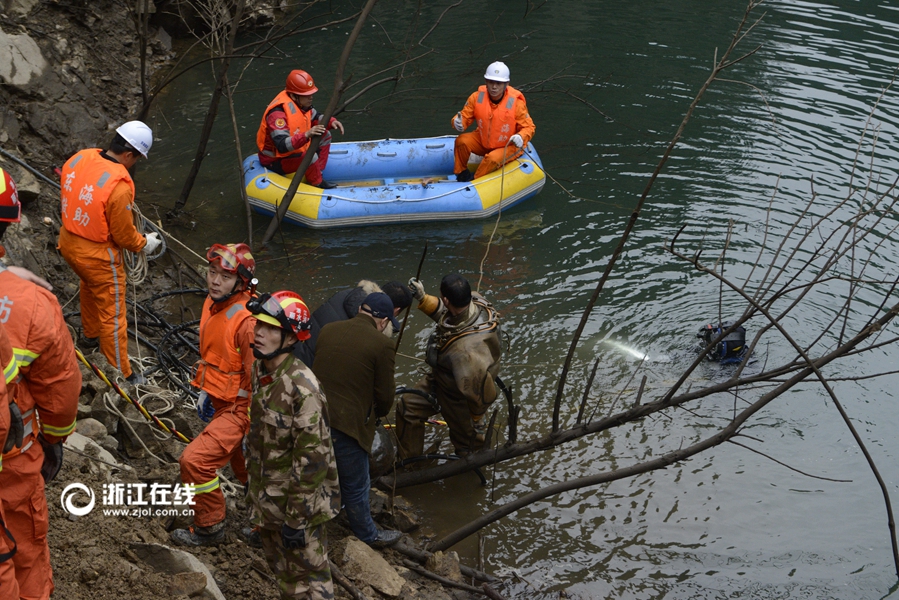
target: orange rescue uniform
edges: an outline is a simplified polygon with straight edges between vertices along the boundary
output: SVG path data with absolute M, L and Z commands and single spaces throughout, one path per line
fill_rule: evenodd
M 211 398 L 216 413 L 204 429 L 184 450 L 179 460 L 182 483 L 195 485 L 194 524 L 199 527 L 210 527 L 225 519 L 225 500 L 221 491 L 217 471 L 230 462 L 236 477 L 244 484 L 248 480 L 241 442 L 249 429 L 249 411 L 251 387 L 252 347 L 255 323 L 245 305 L 250 298 L 248 291 L 241 291 L 225 301 L 216 303 L 209 297 L 205 300 L 200 326 L 200 355 L 195 376 L 191 384 L 207 393 Z
M 481 85 L 478 90 L 470 95 L 461 113 L 463 129 L 477 121 L 477 129 L 473 132 L 463 133 L 458 136 L 455 143 L 455 158 L 454 173 L 460 173 L 467 168 L 469 157 L 473 153 L 484 157 L 473 178 L 478 178 L 498 169 L 507 162 L 521 155 L 524 151 L 507 141 L 516 133 L 522 137 L 525 148 L 535 134 L 535 125 L 529 114 L 524 96 L 521 92 L 511 86 L 507 86 L 503 97 L 497 104 L 491 101 L 485 85 Z
M 9 403 L 11 399 L 13 380 L 18 376 L 18 368 L 10 341 L 4 327 L 0 324 L 0 366 L 3 370 L 3 376 L 0 380 L 0 449 L 4 445 L 10 425 Z M 13 559 L 17 551 L 16 543 L 6 524 L 7 520 L 1 502 L 0 505 L 0 598 L 7 598 L 16 599 L 20 597 L 18 584 L 16 580 Z M 3 462 L 0 456 L 0 474 L 2 474 Z
M 49 521 L 44 482 L 41 472 L 45 453 L 38 439 L 39 432 L 50 444 L 61 443 L 74 430 L 82 379 L 71 336 L 66 326 L 58 300 L 52 293 L 7 271 L 0 266 L 0 317 L 11 342 L 19 371 L 14 398 L 22 414 L 25 430 L 22 448 L 15 448 L 3 456 L 3 469 L 0 473 L 0 503 L 6 516 L 6 522 L 18 545 L 18 550 L 12 560 L 22 599 L 48 599 L 54 589 L 47 536 Z
M 132 373 L 127 350 L 127 315 L 125 299 L 126 285 L 122 248 L 140 253 L 147 241 L 135 228 L 132 208 L 135 192 L 133 181 L 125 167 L 98 149 L 86 149 L 76 154 L 65 163 L 62 173 L 61 210 L 63 226 L 60 230 L 58 248 L 67 262 L 80 279 L 80 299 L 83 334 L 89 338 L 99 338 L 101 351 L 110 363 L 128 377 Z

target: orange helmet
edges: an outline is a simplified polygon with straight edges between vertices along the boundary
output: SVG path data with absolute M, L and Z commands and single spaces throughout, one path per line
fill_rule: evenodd
M 221 268 L 230 273 L 235 273 L 246 285 L 252 280 L 255 272 L 256 264 L 250 249 L 246 244 L 240 243 L 227 245 L 215 244 L 209 249 L 206 256 L 208 261 L 212 263 L 219 260 Z
M 304 96 L 308 95 L 312 95 L 318 91 L 312 77 L 306 71 L 300 70 L 292 70 L 288 76 L 286 82 L 286 92 Z
M 21 217 L 21 208 L 15 183 L 11 176 L 4 169 L 0 168 L 0 222 L 7 222 L 16 223 L 20 221 Z
M 294 333 L 300 342 L 310 339 L 311 319 L 310 311 L 300 295 L 294 292 L 285 290 L 276 292 L 270 295 L 264 294 L 257 298 L 253 298 L 247 302 L 246 308 L 254 315 L 256 319 L 279 328 L 289 333 Z

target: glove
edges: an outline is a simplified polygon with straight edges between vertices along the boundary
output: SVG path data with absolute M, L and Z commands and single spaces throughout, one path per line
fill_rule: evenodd
M 43 434 L 39 434 L 38 440 L 44 451 L 44 459 L 40 471 L 45 483 L 51 482 L 59 472 L 63 463 L 63 446 L 62 442 L 52 444 L 44 438 Z
M 281 528 L 281 536 L 282 544 L 285 549 L 300 549 L 306 547 L 305 535 L 305 531 L 301 529 L 296 529 L 289 527 L 285 522 Z
M 523 145 L 523 138 L 518 134 L 514 134 L 510 139 L 510 143 L 514 144 L 516 147 L 521 148 Z
M 472 428 L 474 429 L 475 434 L 475 438 L 477 442 L 482 444 L 486 441 L 487 421 L 484 414 L 478 416 L 470 415 Z
M 5 444 L 3 447 L 3 453 L 9 452 L 14 448 L 21 448 L 23 443 L 24 433 L 24 425 L 21 412 L 19 408 L 15 402 L 9 402 L 10 425 Z
M 205 392 L 201 392 L 197 402 L 197 414 L 200 419 L 207 423 L 211 420 L 215 413 L 215 410 L 212 404 L 210 396 Z
M 453 125 L 456 130 L 460 132 L 463 132 L 465 128 L 461 115 L 461 113 L 457 113 L 453 120 Z
M 414 299 L 421 303 L 425 296 L 425 292 L 423 284 L 415 277 L 409 279 L 408 285 L 411 290 L 413 294 Z
M 152 254 L 161 244 L 161 240 L 158 232 L 151 232 L 146 235 L 146 240 L 147 242 L 143 250 L 147 254 Z

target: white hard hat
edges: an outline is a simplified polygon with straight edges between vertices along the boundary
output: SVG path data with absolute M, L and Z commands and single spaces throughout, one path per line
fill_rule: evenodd
M 130 121 L 123 124 L 116 129 L 116 132 L 123 138 L 133 147 L 141 153 L 146 159 L 153 142 L 153 135 L 151 129 L 144 123 L 140 121 Z
M 510 69 L 502 62 L 497 61 L 490 64 L 487 68 L 484 77 L 484 79 L 501 82 L 510 82 Z

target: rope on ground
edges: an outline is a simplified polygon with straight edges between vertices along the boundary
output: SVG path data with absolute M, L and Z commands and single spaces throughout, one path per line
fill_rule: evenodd
M 113 392 L 109 390 L 104 396 L 104 403 L 107 408 L 119 417 L 119 422 L 124 424 L 131 432 L 133 437 L 137 440 L 146 452 L 151 456 L 163 464 L 169 464 L 169 462 L 163 459 L 152 452 L 131 424 L 131 420 L 120 411 L 113 400 Z
M 173 427 L 169 427 L 157 417 L 149 413 L 144 406 L 130 397 L 116 382 L 112 381 L 95 365 L 86 359 L 79 349 L 75 348 L 76 354 L 80 361 L 111 388 L 117 392 L 122 397 L 132 403 L 147 420 L 152 422 L 157 426 L 185 443 L 189 443 L 192 440 Z

